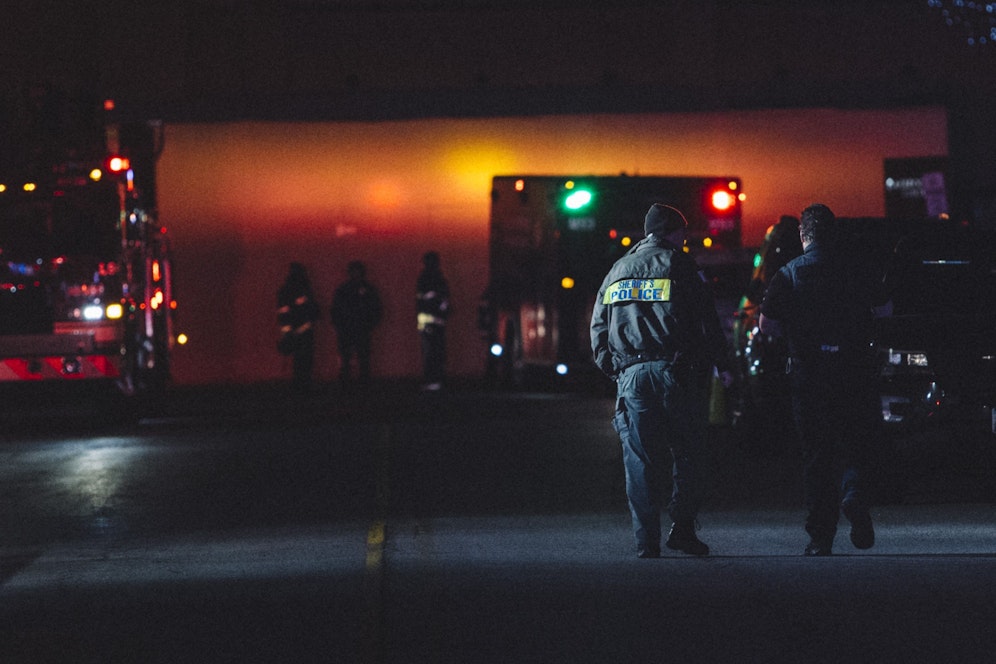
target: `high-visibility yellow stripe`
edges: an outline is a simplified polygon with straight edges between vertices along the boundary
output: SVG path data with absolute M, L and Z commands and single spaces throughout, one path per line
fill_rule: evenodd
M 375 518 L 367 530 L 365 564 L 366 574 L 364 594 L 366 610 L 364 625 L 366 632 L 366 652 L 364 661 L 373 662 L 385 662 L 384 651 L 385 638 L 384 631 L 384 580 L 385 548 L 388 508 L 390 464 L 391 430 L 390 425 L 384 425 L 377 439 L 376 447 L 377 465 L 375 472 L 376 493 L 375 498 Z
M 640 301 L 661 302 L 670 300 L 671 280 L 665 278 L 661 279 L 626 279 L 617 281 L 606 289 L 603 299 L 603 304 L 609 304 L 634 301 Z
M 368 572 L 380 574 L 383 561 L 383 553 L 385 524 L 383 520 L 377 520 L 371 526 L 368 531 L 367 538 L 366 568 Z
M 421 312 L 417 314 L 417 329 L 420 331 L 429 325 L 445 325 L 445 319 L 428 313 Z

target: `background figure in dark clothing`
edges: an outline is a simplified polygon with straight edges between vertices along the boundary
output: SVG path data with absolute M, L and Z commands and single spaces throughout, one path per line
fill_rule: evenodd
M 782 215 L 777 223 L 770 227 L 765 238 L 765 253 L 762 258 L 760 266 L 754 270 L 752 277 L 747 289 L 746 295 L 751 301 L 759 304 L 763 299 L 765 289 L 773 277 L 785 264 L 803 253 L 799 232 L 799 218 L 789 215 Z
M 331 307 L 331 319 L 336 331 L 340 360 L 340 380 L 346 384 L 352 379 L 352 365 L 354 356 L 358 365 L 358 374 L 361 382 L 368 383 L 371 373 L 371 346 L 372 332 L 381 319 L 382 313 L 382 303 L 377 289 L 367 281 L 365 265 L 359 261 L 351 261 L 347 267 L 348 279 L 337 287 Z
M 869 441 L 876 440 L 875 428 L 880 424 L 880 405 L 875 390 L 875 357 L 871 345 L 873 320 L 877 307 L 885 305 L 880 268 L 856 247 L 845 247 L 835 238 L 836 218 L 827 206 L 815 203 L 801 213 L 800 232 L 804 253 L 773 274 L 762 305 L 759 326 L 762 333 L 787 337 L 794 417 L 803 451 L 805 503 L 808 511 L 805 528 L 811 539 L 804 552 L 808 556 L 830 556 L 841 511 L 851 523 L 850 539 L 856 548 L 867 549 L 874 545 L 874 531 L 870 514 L 867 482 Z
M 423 257 L 423 270 L 418 276 L 416 286 L 417 329 L 420 335 L 423 365 L 423 388 L 429 390 L 438 390 L 442 388 L 445 375 L 446 350 L 445 331 L 450 308 L 448 283 L 441 270 L 439 253 L 430 250 Z
M 281 337 L 277 347 L 282 354 L 292 356 L 292 387 L 296 390 L 304 392 L 311 390 L 315 348 L 314 339 L 314 324 L 318 318 L 319 312 L 306 269 L 303 264 L 295 262 L 290 264 L 289 272 L 277 295 L 277 315 Z

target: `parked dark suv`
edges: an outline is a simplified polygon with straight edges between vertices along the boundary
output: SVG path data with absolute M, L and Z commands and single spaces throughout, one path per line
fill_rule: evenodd
M 840 238 L 881 265 L 884 283 L 892 298 L 893 315 L 876 320 L 875 344 L 880 361 L 879 382 L 883 423 L 892 431 L 919 430 L 935 423 L 956 421 L 960 424 L 993 433 L 996 426 L 996 301 L 994 294 L 996 249 L 991 233 L 973 230 L 967 225 L 943 219 L 840 218 Z M 768 280 L 777 268 L 801 252 L 797 219 L 784 217 L 767 231 L 750 284 L 734 316 L 734 344 L 738 362 L 739 382 L 732 400 L 732 422 L 755 447 L 770 446 L 790 430 L 790 407 L 785 373 L 786 351 L 783 341 L 760 334 L 757 328 L 758 311 Z

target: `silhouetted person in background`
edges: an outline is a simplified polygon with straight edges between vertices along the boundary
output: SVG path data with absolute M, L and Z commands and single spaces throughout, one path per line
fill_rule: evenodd
M 439 253 L 430 250 L 423 257 L 423 269 L 417 278 L 416 293 L 417 328 L 420 336 L 423 365 L 423 389 L 433 391 L 442 389 L 445 375 L 446 350 L 445 331 L 450 308 L 448 283 L 441 270 Z
M 290 264 L 289 272 L 277 295 L 277 316 L 281 335 L 278 344 L 278 349 L 281 353 L 292 357 L 292 387 L 297 391 L 306 392 L 311 390 L 315 347 L 313 328 L 319 314 L 319 309 L 315 301 L 310 280 L 303 264 L 296 262 Z
M 345 384 L 352 380 L 352 364 L 355 357 L 357 363 L 359 379 L 364 383 L 369 381 L 371 373 L 371 343 L 373 330 L 381 320 L 382 312 L 382 303 L 377 289 L 366 280 L 366 267 L 361 261 L 351 261 L 347 267 L 348 279 L 337 287 L 331 307 L 331 319 L 336 331 L 340 360 L 340 380 Z
M 745 421 L 754 432 L 744 440 L 754 453 L 777 454 L 790 449 L 794 454 L 798 447 L 794 437 L 795 427 L 791 420 L 791 405 L 789 379 L 785 371 L 788 354 L 787 341 L 782 337 L 760 333 L 757 329 L 761 303 L 768 285 L 776 273 L 787 263 L 803 253 L 799 230 L 799 217 L 784 215 L 767 230 L 762 247 L 761 262 L 755 268 L 743 299 L 734 332 L 741 356 L 752 365 L 741 388 L 742 406 L 739 410 L 739 427 L 743 427 Z
M 755 269 L 750 283 L 747 290 L 747 297 L 753 302 L 759 305 L 763 298 L 765 290 L 770 282 L 773 275 L 791 260 L 802 254 L 803 250 L 799 234 L 799 218 L 789 215 L 782 215 L 779 220 L 768 230 L 764 250 L 760 266 Z

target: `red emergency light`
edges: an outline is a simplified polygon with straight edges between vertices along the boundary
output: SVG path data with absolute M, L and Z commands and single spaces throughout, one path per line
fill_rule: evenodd
M 116 173 L 124 172 L 130 169 L 130 161 L 128 158 L 116 155 L 108 158 L 106 162 L 107 169 L 111 172 Z
M 736 197 L 729 191 L 725 189 L 717 189 L 711 194 L 710 203 L 715 210 L 722 212 L 729 210 L 736 204 Z

